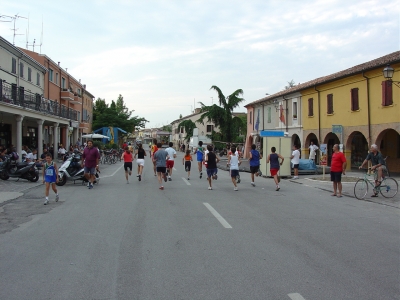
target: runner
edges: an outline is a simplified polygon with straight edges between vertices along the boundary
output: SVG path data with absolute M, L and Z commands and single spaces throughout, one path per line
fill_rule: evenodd
M 254 188 L 255 186 L 255 184 L 254 175 L 258 176 L 258 174 L 260 167 L 260 159 L 262 159 L 262 155 L 256 150 L 256 146 L 254 143 L 251 147 L 250 156 L 249 160 L 250 164 L 251 180 L 251 184 Z
M 172 148 L 173 144 L 172 142 L 169 142 L 169 147 L 164 150 L 168 153 L 168 155 L 169 157 L 166 163 L 167 170 L 168 174 L 168 179 L 169 181 L 173 180 L 171 178 L 172 174 L 172 170 L 174 166 L 174 158 L 176 158 L 176 153 L 175 149 Z
M 57 203 L 59 199 L 59 195 L 56 186 L 57 181 L 58 183 L 58 169 L 56 164 L 52 161 L 52 157 L 50 153 L 49 152 L 46 156 L 46 161 L 43 173 L 43 183 L 45 183 L 45 200 L 44 205 L 50 204 L 49 203 L 49 198 L 48 200 L 50 185 L 50 183 L 54 192 L 56 195 L 55 200 Z
M 134 159 L 137 155 L 137 161 L 138 171 L 137 169 L 138 174 L 137 176 L 139 181 L 141 181 L 142 177 L 142 174 L 144 166 L 144 156 L 148 156 L 146 155 L 146 151 L 143 148 L 141 143 L 138 144 L 138 148 L 136 151 Z
M 283 163 L 284 159 L 280 154 L 275 153 L 277 148 L 273 147 L 272 146 L 271 151 L 272 153 L 267 156 L 267 162 L 265 163 L 271 163 L 270 168 L 270 172 L 271 176 L 273 176 L 276 186 L 276 191 L 279 191 L 280 188 L 279 183 L 280 179 L 279 179 L 277 174 L 279 171 L 280 167 Z M 279 162 L 279 157 L 281 160 L 281 162 Z
M 190 178 L 191 162 L 193 161 L 192 156 L 190 150 L 186 150 L 186 153 L 182 160 L 184 166 L 187 173 L 187 180 L 190 180 Z
M 153 166 L 154 176 L 157 176 L 156 171 L 156 162 L 154 160 L 154 155 L 157 151 L 158 150 L 158 146 L 159 144 L 161 149 L 161 143 L 157 143 L 157 140 L 155 139 L 153 139 L 153 143 L 151 147 L 150 156 L 153 160 Z
M 132 173 L 132 166 L 133 156 L 127 145 L 120 159 L 124 161 L 124 167 L 126 180 L 127 182 L 125 183 L 129 184 L 128 173 L 130 177 Z
M 241 163 L 240 159 L 239 158 L 236 153 L 236 147 L 233 146 L 231 149 L 231 153 L 228 157 L 228 165 L 230 168 L 230 174 L 232 182 L 234 186 L 234 191 L 238 191 L 237 185 L 236 182 L 236 178 L 239 174 L 239 166 Z
M 166 161 L 169 157 L 167 152 L 163 149 L 161 148 L 162 144 L 157 142 L 157 146 L 158 150 L 154 153 L 153 157 L 153 161 L 156 167 L 157 173 L 157 177 L 160 185 L 159 189 L 163 190 L 165 188 L 162 184 L 162 177 L 166 183 L 167 179 L 166 174 Z
M 211 145 L 208 145 L 207 148 L 208 151 L 205 157 L 205 161 L 208 163 L 206 164 L 207 170 L 207 178 L 209 185 L 208 190 L 212 190 L 212 179 L 217 180 L 218 177 L 217 174 L 218 171 L 217 164 L 220 160 L 218 156 L 212 151 L 213 149 Z
M 203 146 L 202 148 L 203 142 L 201 141 L 199 141 L 198 146 L 193 153 L 197 155 L 197 158 L 198 168 L 200 175 L 200 180 L 202 177 L 202 164 L 204 156 L 204 151 Z

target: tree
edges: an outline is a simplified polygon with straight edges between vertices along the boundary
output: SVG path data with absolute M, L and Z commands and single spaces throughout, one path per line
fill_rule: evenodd
M 179 123 L 178 125 L 178 129 L 181 129 L 179 128 L 183 127 L 186 133 L 185 141 L 186 139 L 187 143 L 193 135 L 193 131 L 196 127 L 195 123 L 192 120 L 188 119 L 190 120 L 185 120 Z
M 164 131 L 168 132 L 172 132 L 172 126 L 170 125 L 166 125 L 162 126 L 161 130 Z
M 207 119 L 208 122 L 214 122 L 215 127 L 219 127 L 220 131 L 220 136 L 222 139 L 222 141 L 233 142 L 233 137 L 238 134 L 236 133 L 234 124 L 241 124 L 241 119 L 237 117 L 232 117 L 233 109 L 239 106 L 239 105 L 244 99 L 240 97 L 243 93 L 243 89 L 238 89 L 229 96 L 225 97 L 221 90 L 216 86 L 210 87 L 217 92 L 219 101 L 219 106 L 215 104 L 210 106 L 206 106 L 200 102 L 201 106 L 201 112 L 203 112 L 200 118 L 197 122 L 204 124 L 204 120 Z
M 288 83 L 287 87 L 286 85 L 284 89 L 285 90 L 287 90 L 295 86 L 295 83 L 293 79 L 289 82 Z
M 182 114 L 180 114 L 179 117 L 179 119 L 182 119 Z

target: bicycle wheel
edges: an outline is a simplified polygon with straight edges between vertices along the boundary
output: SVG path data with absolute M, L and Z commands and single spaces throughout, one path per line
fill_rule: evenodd
M 383 180 L 380 187 L 380 194 L 386 198 L 392 198 L 397 194 L 398 190 L 398 184 L 396 180 L 392 178 L 387 178 Z
M 368 183 L 363 179 L 359 179 L 356 183 L 354 187 L 354 194 L 357 199 L 362 200 L 364 199 L 368 192 Z

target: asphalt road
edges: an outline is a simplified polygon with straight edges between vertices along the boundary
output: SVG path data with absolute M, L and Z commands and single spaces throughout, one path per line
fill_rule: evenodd
M 207 190 L 207 180 L 198 178 L 198 172 L 193 168 L 191 180 L 187 181 L 179 152 L 172 181 L 164 184 L 165 190 L 159 190 L 157 181 L 152 172 L 150 160 L 146 160 L 145 173 L 140 183 L 133 174 L 130 184 L 126 184 L 121 163 L 102 167 L 100 184 L 91 190 L 78 184 L 68 183 L 59 189 L 60 201 L 56 204 L 52 193 L 48 207 L 43 205 L 44 186 L 31 188 L 24 196 L 5 204 L 2 212 L 18 225 L 0 234 L 0 299 L 239 299 L 290 299 L 294 300 L 339 299 L 400 299 L 400 221 L 398 208 L 349 198 L 332 198 L 328 192 L 286 180 L 281 182 L 281 190 L 276 192 L 272 179 L 257 178 L 255 187 L 250 186 L 249 174 L 243 174 L 238 193 L 235 192 L 227 171 L 221 171 L 212 191 Z M 11 219 L 16 211 L 25 216 L 24 221 Z

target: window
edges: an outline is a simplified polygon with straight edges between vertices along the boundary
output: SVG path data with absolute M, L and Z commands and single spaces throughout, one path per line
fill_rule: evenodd
M 20 75 L 19 73 L 20 77 L 22 77 L 23 79 L 24 75 L 24 64 L 22 63 L 20 63 Z
M 308 101 L 308 116 L 312 116 L 314 115 L 313 112 L 313 98 L 309 98 Z
M 55 79 L 55 83 L 58 84 L 58 75 L 60 74 L 56 73 Z
M 212 125 L 207 125 L 207 133 L 211 133 L 213 130 L 214 126 Z
M 252 112 L 250 112 L 249 119 L 249 123 L 252 124 Z
M 61 85 L 62 89 L 65 89 L 65 79 L 63 76 L 61 80 Z
M 184 127 L 181 127 L 180 129 L 180 133 L 184 133 Z
M 293 102 L 292 104 L 293 108 L 292 106 L 293 112 L 293 119 L 297 119 L 297 102 Z
M 30 68 L 28 68 L 28 81 L 32 82 L 30 81 L 32 81 L 32 69 Z
M 382 82 L 382 106 L 389 106 L 393 104 L 392 84 L 393 83 L 389 80 L 388 80 Z
M 49 69 L 49 81 L 53 82 L 53 70 L 51 69 Z
M 81 89 L 78 88 L 77 91 L 78 96 L 81 96 Z
M 354 111 L 358 111 L 359 109 L 359 105 L 358 88 L 355 88 L 351 89 L 351 110 Z
M 39 87 L 40 85 L 40 75 L 41 74 L 37 73 L 37 83 L 36 83 Z
M 268 118 L 267 122 L 270 123 L 271 123 L 271 119 L 272 109 L 271 107 L 268 107 Z
M 12 68 L 11 72 L 14 74 L 16 74 L 16 69 L 17 67 L 16 66 L 17 62 L 16 64 L 16 59 L 14 58 L 12 58 Z
M 334 113 L 333 108 L 333 94 L 328 94 L 327 97 L 327 114 L 332 114 Z

